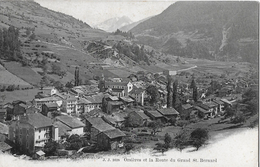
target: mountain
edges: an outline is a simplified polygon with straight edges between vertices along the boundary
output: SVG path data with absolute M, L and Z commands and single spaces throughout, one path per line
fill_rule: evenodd
M 93 61 L 98 61 L 90 53 L 83 51 L 86 41 L 97 40 L 101 40 L 109 35 L 107 32 L 100 30 L 91 28 L 88 24 L 71 16 L 58 12 L 53 11 L 43 7 L 38 3 L 31 1 L 1 1 L 0 6 L 0 63 L 4 64 L 7 70 L 20 77 L 32 85 L 37 85 L 41 81 L 36 78 L 42 78 L 42 71 L 45 70 L 47 77 L 50 82 L 59 81 L 65 84 L 74 78 L 75 65 L 80 67 L 80 75 L 82 76 L 82 80 L 93 77 L 93 75 L 98 75 L 89 70 L 86 64 Z M 53 65 L 59 66 L 59 72 L 53 72 Z M 59 76 L 60 71 L 65 72 L 64 76 Z M 14 59 L 16 61 L 16 66 L 12 65 Z M 7 48 L 2 50 L 2 43 Z M 15 37 L 19 42 L 10 39 Z M 9 49 L 15 45 L 15 50 Z M 36 75 L 39 77 L 29 77 Z M 21 64 L 17 65 L 17 61 Z M 20 69 L 27 69 L 25 70 L 18 70 Z
M 133 23 L 131 19 L 125 16 L 121 17 L 118 17 L 109 19 L 95 26 L 96 27 L 107 32 L 115 32 L 116 30 L 121 28 L 122 27 L 130 24 Z
M 136 22 L 134 22 L 130 24 L 124 26 L 118 29 L 125 32 L 126 32 L 132 29 L 139 24 L 151 18 L 152 17 L 148 17 L 148 18 L 143 19 Z
M 230 60 L 256 62 L 255 60 L 258 59 L 258 39 L 259 5 L 257 2 L 236 1 L 224 2 L 209 2 L 205 1 L 201 2 L 189 2 L 182 1 L 174 3 L 160 14 L 139 24 L 130 30 L 136 37 L 139 43 L 149 45 L 166 53 L 184 57 L 203 58 L 223 60 L 229 61 Z
M 115 74 L 103 68 L 104 65 L 110 66 L 110 69 L 125 68 L 136 65 L 153 63 L 157 60 L 150 59 L 151 55 L 143 46 L 134 44 L 128 37 L 130 33 L 122 32 L 118 34 L 110 33 L 98 29 L 92 28 L 86 23 L 62 13 L 53 11 L 43 7 L 37 3 L 32 1 L 1 1 L 0 6 L 0 65 L 5 69 L 0 74 L 0 84 L 10 85 L 11 84 L 17 85 L 23 83 L 27 85 L 39 87 L 42 86 L 59 86 L 64 85 L 74 80 L 75 67 L 79 67 L 80 81 L 82 84 L 87 83 L 90 79 L 97 78 L 103 74 L 106 77 L 118 77 L 119 74 Z M 122 16 L 121 21 L 126 20 L 130 23 L 128 18 Z

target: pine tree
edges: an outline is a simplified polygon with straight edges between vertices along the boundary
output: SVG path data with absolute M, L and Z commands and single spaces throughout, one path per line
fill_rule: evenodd
M 176 108 L 178 96 L 177 88 L 178 86 L 178 80 L 176 79 L 173 84 L 172 95 L 172 107 L 175 108 Z
M 198 94 L 196 84 L 195 87 L 193 89 L 193 98 L 194 102 L 197 102 L 198 98 Z
M 74 75 L 75 79 L 75 83 L 74 86 L 78 86 L 79 84 L 79 67 L 76 67 L 75 72 L 75 77 Z
M 172 106 L 172 101 L 173 103 L 172 98 L 172 88 L 171 87 L 172 79 L 169 75 L 168 77 L 167 90 L 167 108 L 171 108 Z
M 196 83 L 194 78 L 193 77 L 190 87 L 191 88 L 193 89 L 193 98 L 194 102 L 197 102 L 198 98 L 198 95 Z

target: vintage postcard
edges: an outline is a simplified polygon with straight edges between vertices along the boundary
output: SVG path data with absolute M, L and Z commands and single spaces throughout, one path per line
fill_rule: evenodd
M 40 167 L 53 166 L 57 167 L 88 166 L 149 166 L 212 167 L 258 167 L 259 79 L 259 1 L 183 1 L 159 0 L 0 0 L 0 167 Z

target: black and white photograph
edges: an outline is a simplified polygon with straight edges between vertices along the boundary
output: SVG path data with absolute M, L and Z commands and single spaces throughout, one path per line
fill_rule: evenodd
M 100 166 L 127 167 L 144 166 L 155 167 L 159 166 L 198 167 L 258 167 L 259 138 L 259 1 L 184 1 L 162 0 L 0 0 L 0 167 L 73 167 Z

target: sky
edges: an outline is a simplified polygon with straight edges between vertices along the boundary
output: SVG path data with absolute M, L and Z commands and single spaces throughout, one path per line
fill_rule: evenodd
M 133 22 L 141 20 L 145 18 L 159 14 L 169 6 L 175 2 L 172 0 L 33 0 L 41 5 L 41 6 L 46 7 L 52 10 L 61 12 L 72 16 L 85 22 L 91 26 L 94 26 L 110 18 L 126 16 L 130 18 Z

